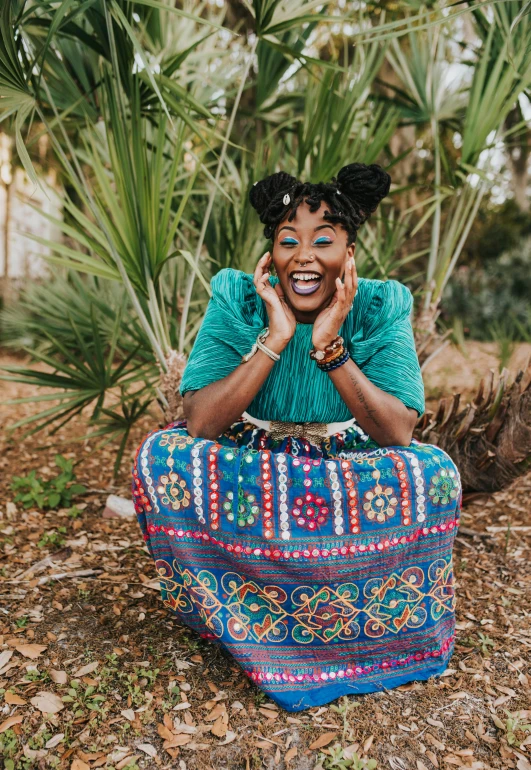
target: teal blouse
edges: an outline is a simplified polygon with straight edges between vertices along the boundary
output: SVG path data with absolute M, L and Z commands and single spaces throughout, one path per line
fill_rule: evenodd
M 415 347 L 411 319 L 413 300 L 410 290 L 399 282 L 360 278 L 353 306 L 339 330 L 355 362 L 368 379 L 381 389 L 399 398 L 406 406 L 414 408 L 420 416 L 424 411 L 424 387 Z M 182 377 L 180 393 L 201 388 L 230 374 L 241 363 L 241 356 L 249 351 L 258 335 L 268 324 L 266 305 L 255 289 L 252 275 L 233 268 L 223 268 L 211 280 L 212 295 Z M 319 369 L 309 355 L 313 325 L 298 323 L 294 334 L 246 411 L 255 418 L 299 422 L 330 422 L 349 420 L 352 415 L 336 389 L 329 375 Z M 279 280 L 275 275 L 269 279 L 273 285 Z

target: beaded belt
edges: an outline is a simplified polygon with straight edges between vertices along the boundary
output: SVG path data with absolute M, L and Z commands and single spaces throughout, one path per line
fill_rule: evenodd
M 318 443 L 325 437 L 341 432 L 354 425 L 356 421 L 354 417 L 349 420 L 341 422 L 324 423 L 314 422 L 304 422 L 300 423 L 271 420 L 262 420 L 254 417 L 243 411 L 242 418 L 269 432 L 274 439 L 279 439 L 289 436 L 293 436 L 297 438 L 304 438 L 313 442 Z

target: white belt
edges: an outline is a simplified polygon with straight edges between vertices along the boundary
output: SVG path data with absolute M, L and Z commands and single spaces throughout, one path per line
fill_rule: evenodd
M 339 422 L 323 423 L 323 435 L 328 436 L 341 432 L 356 424 L 356 419 L 353 417 L 346 421 Z M 261 420 L 250 415 L 244 411 L 241 416 L 247 421 L 253 423 L 258 427 L 264 429 L 269 432 L 271 429 L 271 420 Z

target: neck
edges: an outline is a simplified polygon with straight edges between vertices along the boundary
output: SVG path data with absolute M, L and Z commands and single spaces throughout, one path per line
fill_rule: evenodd
M 309 311 L 305 311 L 295 308 L 292 304 L 288 303 L 292 311 L 297 323 L 308 324 L 313 324 L 320 313 L 326 306 L 327 303 L 323 303 L 323 305 L 313 310 Z

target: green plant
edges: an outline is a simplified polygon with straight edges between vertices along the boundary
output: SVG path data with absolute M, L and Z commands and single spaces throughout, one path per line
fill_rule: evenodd
M 86 493 L 86 489 L 83 485 L 75 483 L 74 462 L 58 454 L 55 458 L 55 463 L 62 473 L 49 480 L 45 480 L 37 476 L 34 469 L 26 476 L 14 476 L 11 483 L 11 488 L 16 494 L 13 502 L 22 504 L 24 508 L 35 506 L 41 509 L 71 506 L 72 497 Z
M 468 646 L 480 649 L 481 653 L 484 657 L 489 657 L 490 653 L 489 647 L 493 648 L 495 647 L 495 643 L 489 636 L 479 630 L 477 633 L 477 639 L 471 636 L 468 637 L 462 641 L 463 646 Z
M 531 293 L 531 236 L 527 235 L 515 246 L 501 253 L 497 258 L 463 266 L 455 272 L 444 296 L 444 318 L 459 317 L 469 337 L 481 340 L 493 340 L 498 343 L 501 367 L 506 364 L 516 341 L 529 341 L 531 337 L 531 311 L 529 305 L 529 297 Z
M 73 679 L 70 683 L 68 694 L 62 697 L 63 702 L 70 704 L 76 718 L 84 715 L 86 710 L 100 714 L 105 716 L 106 710 L 102 702 L 106 701 L 106 696 L 96 692 L 97 688 L 92 685 L 87 685 L 84 689 L 81 681 Z
M 57 402 L 11 427 L 30 425 L 30 432 L 53 424 L 54 430 L 89 406 L 91 436 L 118 441 L 116 473 L 131 429 L 155 400 L 172 420 L 183 406 L 175 395 L 185 358 L 201 323 L 210 294 L 209 279 L 224 265 L 251 270 L 263 248 L 262 228 L 247 199 L 254 180 L 280 168 L 305 178 L 327 178 L 349 161 L 379 162 L 393 171 L 395 185 L 390 198 L 359 235 L 359 271 L 367 277 L 405 277 L 423 296 L 424 310 L 436 307 L 459 260 L 482 202 L 498 180 L 491 159 L 523 126 L 504 122 L 531 84 L 531 59 L 528 43 L 531 21 L 522 2 L 447 5 L 443 0 L 384 4 L 376 13 L 374 4 L 346 4 L 338 31 L 337 4 L 312 0 L 261 0 L 230 6 L 231 24 L 224 24 L 228 5 L 192 0 L 185 9 L 161 0 L 99 0 L 95 3 L 3 3 L 0 15 L 0 119 L 16 140 L 17 160 L 38 185 L 36 169 L 54 165 L 64 212 L 63 220 L 43 214 L 61 233 L 62 239 L 31 238 L 48 249 L 51 264 L 71 270 L 69 279 L 47 300 L 46 289 L 29 288 L 22 312 L 7 310 L 19 339 L 35 338 L 36 348 L 24 344 L 33 364 L 6 367 L 7 379 L 55 389 L 37 400 Z M 43 159 L 37 149 L 44 134 L 51 148 Z M 467 14 L 471 34 L 463 35 L 462 15 Z M 412 172 L 402 165 L 414 157 L 418 167 Z M 456 41 L 464 62 L 456 62 Z M 450 64 L 459 76 L 448 78 Z M 416 152 L 421 142 L 426 160 Z
M 342 747 L 339 743 L 335 743 L 329 749 L 329 754 L 320 753 L 318 759 L 323 770 L 331 770 L 337 768 L 341 770 L 375 770 L 377 767 L 377 761 L 373 758 L 360 757 L 356 751 L 351 751 Z
M 138 706 L 142 705 L 144 698 L 143 692 L 138 682 L 138 673 L 129 674 L 119 671 L 118 674 L 119 679 L 125 684 L 127 694 L 130 696 L 132 705 Z
M 40 671 L 31 669 L 26 671 L 23 678 L 25 682 L 38 682 L 43 684 L 52 681 L 47 671 Z
M 82 515 L 82 511 L 75 505 L 68 509 L 66 513 L 69 519 L 75 520 L 77 519 Z
M 8 762 L 12 762 L 12 758 L 18 750 L 18 743 L 17 736 L 13 730 L 10 728 L 0 734 L 0 755 L 6 759 L 4 763 L 6 770 L 8 767 Z M 12 765 L 13 769 L 14 765 Z
M 338 705 L 332 704 L 330 707 L 331 710 L 339 714 L 343 719 L 343 740 L 352 742 L 354 739 L 352 733 L 352 729 L 349 723 L 349 713 L 361 705 L 360 700 L 350 699 L 346 696 L 343 696 Z
M 152 670 L 150 669 L 141 668 L 137 671 L 138 676 L 146 678 L 150 688 L 152 687 L 156 680 L 159 673 L 160 673 L 160 669 L 156 668 Z
M 29 616 L 25 615 L 15 619 L 15 624 L 17 628 L 25 628 L 27 625 L 29 621 Z
M 37 543 L 37 547 L 41 548 L 46 547 L 50 547 L 59 548 L 63 546 L 66 540 L 64 536 L 67 532 L 66 527 L 60 526 L 57 531 L 51 530 L 45 533 Z
M 495 715 L 492 717 L 495 724 L 499 729 L 505 732 L 507 744 L 520 747 L 526 736 L 531 733 L 531 723 L 529 723 L 521 712 L 511 712 L 504 708 L 507 718 L 505 722 Z M 522 733 L 522 738 L 517 737 L 517 733 Z

